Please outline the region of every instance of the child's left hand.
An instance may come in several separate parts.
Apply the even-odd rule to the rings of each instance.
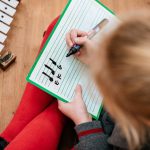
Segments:
[[[77,85],[75,92],[75,96],[72,102],[68,103],[65,103],[59,100],[58,102],[58,106],[59,110],[63,113],[68,117],[73,120],[76,125],[82,124],[83,123],[92,121],[92,117],[90,115],[87,111],[85,104],[82,98],[82,89],[80,85]]]

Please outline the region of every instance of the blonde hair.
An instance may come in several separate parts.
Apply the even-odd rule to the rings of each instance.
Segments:
[[[127,19],[107,38],[103,44],[103,49],[101,48],[96,57],[98,61],[96,62],[97,66],[102,66],[95,70],[95,78],[97,84],[104,96],[104,105],[108,110],[112,116],[120,126],[125,135],[131,149],[136,149],[141,143],[145,142],[148,131],[150,127],[150,16],[150,12],[141,14]]]

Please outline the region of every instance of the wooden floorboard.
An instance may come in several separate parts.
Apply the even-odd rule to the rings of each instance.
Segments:
[[[14,64],[4,72],[0,69],[0,132],[4,129],[13,116],[14,113],[19,102],[25,87],[26,83],[25,79],[29,70],[33,63],[36,57],[42,37],[44,31],[48,25],[54,18],[60,14],[66,4],[67,0],[22,0],[20,6],[18,7],[14,22],[13,22],[11,31],[9,33],[9,38],[7,41],[7,48],[14,52],[17,56],[17,60],[15,64]],[[118,15],[128,12],[130,10],[134,11],[139,10],[142,8],[150,8],[150,0],[100,0],[110,8]]]

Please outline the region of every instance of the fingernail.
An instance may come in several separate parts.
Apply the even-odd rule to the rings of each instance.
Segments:
[[[79,84],[78,83],[77,88],[80,89],[81,85]]]
[[[76,38],[73,40],[77,43],[79,40],[80,39]]]
[[[85,39],[89,38],[87,37],[89,36],[85,36]]]
[[[73,43],[70,43],[69,46],[70,49],[73,45]]]
[[[91,34],[95,31],[92,30],[91,29],[88,33],[89,36]]]
[[[79,85],[77,85],[76,88],[77,91],[78,89]]]

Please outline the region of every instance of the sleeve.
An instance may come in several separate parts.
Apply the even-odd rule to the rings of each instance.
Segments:
[[[93,122],[89,122],[81,124],[75,127],[76,132],[78,136],[79,142],[73,149],[76,150],[112,150],[112,147],[108,144],[107,139],[110,137],[104,133],[102,128],[101,123],[100,121],[91,121]]]

